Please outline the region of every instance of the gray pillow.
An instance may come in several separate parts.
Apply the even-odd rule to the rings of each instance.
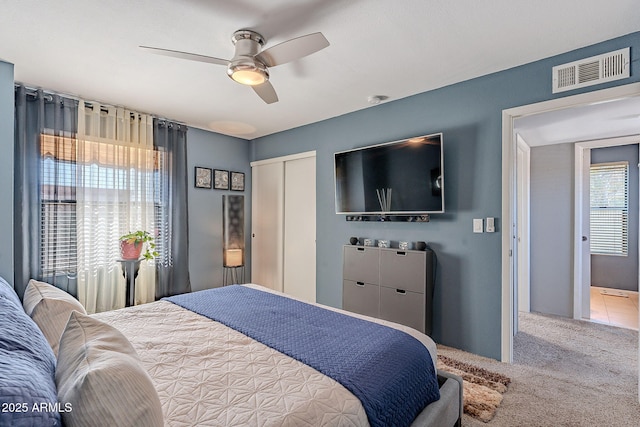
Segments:
[[[23,306],[26,313],[31,317],[41,330],[52,348],[54,354],[57,358],[59,342],[61,335],[65,328],[71,312],[75,310],[83,314],[87,314],[81,303],[68,293],[50,284],[31,279],[26,288],[23,300]]]
[[[14,289],[4,278],[0,277],[0,297],[3,297],[15,304],[19,307],[21,306],[20,300]]]
[[[41,411],[37,410],[42,404],[54,406],[57,402],[56,387],[54,377],[56,360],[49,345],[39,328],[25,312],[20,304],[16,304],[0,292],[0,426],[61,426],[60,415],[57,411]]]
[[[73,410],[62,414],[64,423],[67,427],[82,426],[104,427],[111,426],[130,427],[163,426],[163,417],[161,404],[151,379],[140,363],[134,348],[121,332],[109,325],[91,317],[74,311],[70,316],[67,326],[61,338],[56,370],[56,382],[58,393],[58,399],[63,405],[70,403]]]

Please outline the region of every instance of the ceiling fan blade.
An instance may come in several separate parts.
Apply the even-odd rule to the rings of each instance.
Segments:
[[[253,90],[260,96],[265,103],[270,104],[278,102],[278,97],[271,83],[268,80],[260,85],[252,86]]]
[[[329,46],[329,43],[322,33],[317,32],[289,40],[264,50],[255,57],[267,66],[271,67],[279,65],[298,59],[316,52]]]
[[[189,60],[208,63],[220,65],[227,65],[229,61],[227,60],[213,57],[180,51],[166,49],[153,47],[143,46],[139,46],[140,48],[155,54]]]

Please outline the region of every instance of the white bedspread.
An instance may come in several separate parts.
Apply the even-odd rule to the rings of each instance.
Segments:
[[[120,329],[133,345],[154,382],[163,406],[166,426],[368,426],[367,417],[358,399],[342,385],[311,368],[232,329],[166,301],[158,302],[92,315]],[[435,344],[429,338],[410,328],[400,327],[424,342],[435,359]],[[250,285],[258,289],[266,289],[255,285]]]

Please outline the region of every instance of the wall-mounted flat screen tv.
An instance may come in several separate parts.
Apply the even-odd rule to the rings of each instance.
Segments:
[[[334,153],[336,213],[355,215],[410,215],[440,213],[444,213],[443,134],[438,133]]]

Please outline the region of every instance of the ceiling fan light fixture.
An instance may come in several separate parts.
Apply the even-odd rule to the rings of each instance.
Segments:
[[[252,86],[259,85],[263,83],[267,80],[265,75],[258,70],[235,70],[231,76],[232,79],[240,84]]]
[[[230,78],[239,83],[244,85],[255,86],[265,83],[269,78],[269,74],[266,66],[250,58],[230,62],[227,71]]]

